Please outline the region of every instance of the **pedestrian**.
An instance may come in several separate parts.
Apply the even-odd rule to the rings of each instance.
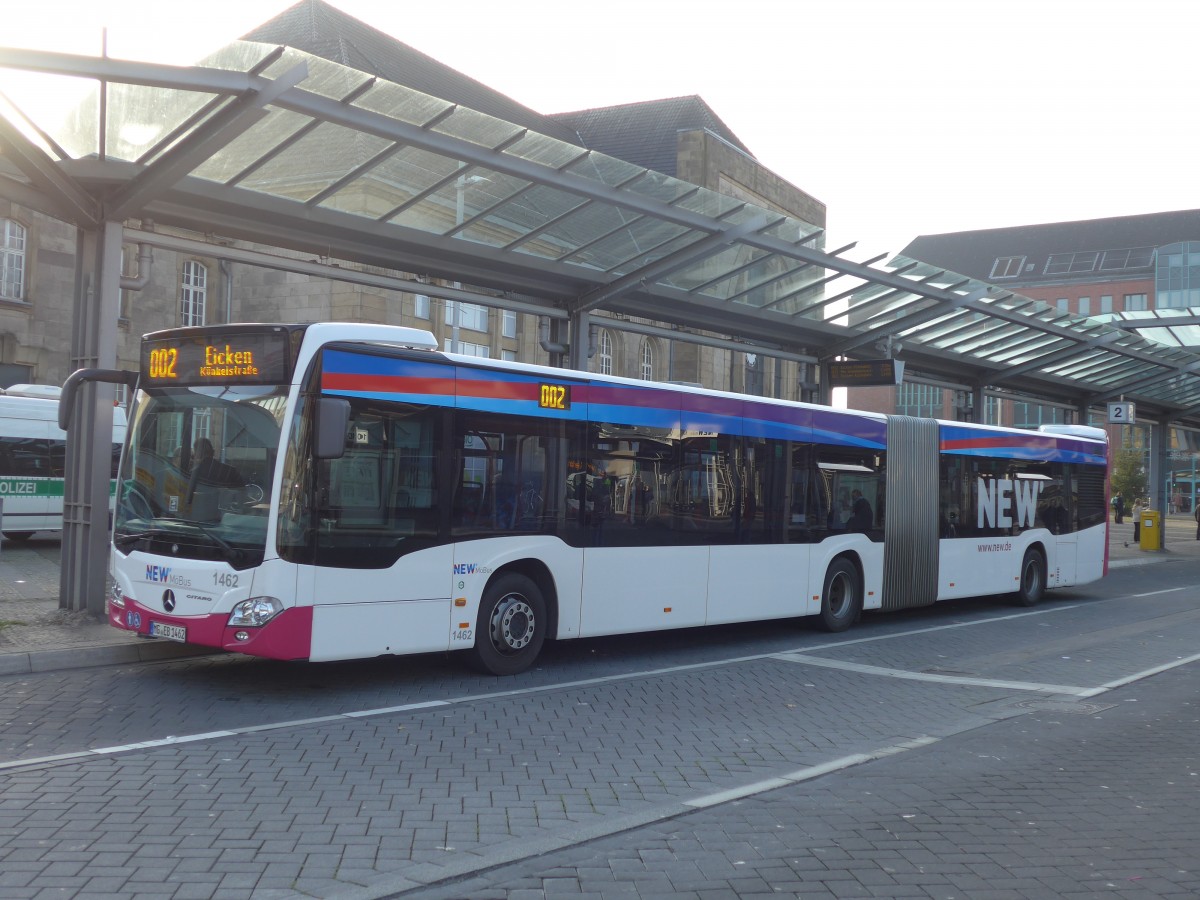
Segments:
[[[1123,524],[1125,505],[1123,495],[1118,493],[1113,500],[1115,515],[1115,524]]]
[[[1198,505],[1194,512],[1194,517],[1197,523],[1197,527],[1196,540],[1200,542],[1200,505]]]
[[[1134,542],[1140,542],[1141,515],[1145,507],[1140,496],[1135,502],[1132,509],[1133,521],[1133,538]]]

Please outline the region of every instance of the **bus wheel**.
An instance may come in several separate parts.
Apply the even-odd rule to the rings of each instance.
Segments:
[[[483,672],[495,675],[513,675],[529,669],[538,655],[545,640],[547,616],[545,601],[537,584],[525,576],[517,573],[509,573],[496,578],[486,589],[479,610],[475,645],[472,652],[475,665]]]
[[[10,541],[19,542],[27,541],[32,538],[35,532],[29,531],[4,531],[2,535]]]
[[[1045,592],[1046,584],[1046,562],[1041,552],[1036,549],[1030,548],[1025,554],[1021,565],[1019,587],[1014,599],[1019,606],[1033,606],[1040,602]]]
[[[846,630],[857,620],[862,608],[862,586],[858,572],[854,565],[846,558],[834,559],[827,572],[824,583],[821,602],[820,621],[824,630],[831,632],[840,632]]]

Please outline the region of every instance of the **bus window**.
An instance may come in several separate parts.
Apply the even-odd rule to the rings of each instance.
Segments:
[[[564,526],[567,500],[566,461],[566,422],[547,419],[482,415],[463,411],[456,415],[454,443],[456,447],[454,493],[451,516],[452,534],[461,536],[494,532],[555,532]]]
[[[320,564],[364,568],[389,567],[401,553],[425,545],[439,533],[436,498],[439,412],[433,407],[409,404],[372,405],[369,401],[352,400],[342,457],[317,462],[316,561]]]

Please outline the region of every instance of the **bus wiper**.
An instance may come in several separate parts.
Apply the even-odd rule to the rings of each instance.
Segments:
[[[233,546],[218,534],[210,527],[202,523],[188,520],[184,520],[186,524],[198,530],[208,538],[221,549],[226,554],[231,558],[240,560],[243,550]]]

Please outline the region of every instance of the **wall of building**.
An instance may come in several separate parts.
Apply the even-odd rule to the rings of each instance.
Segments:
[[[1043,301],[1052,306],[1057,306],[1059,299],[1067,299],[1068,311],[1077,315],[1080,311],[1080,298],[1087,297],[1090,302],[1089,315],[1101,314],[1100,301],[1103,296],[1111,296],[1113,300],[1112,312],[1125,312],[1124,298],[1128,295],[1142,294],[1146,296],[1146,308],[1154,308],[1154,282],[1152,278],[1084,283],[1076,282],[1047,286],[1043,285],[1023,287],[1004,283],[1002,287],[1020,295]]]

